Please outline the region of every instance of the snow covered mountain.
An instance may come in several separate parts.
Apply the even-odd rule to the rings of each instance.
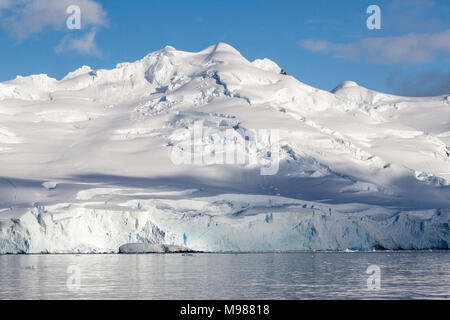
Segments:
[[[167,47],[133,63],[121,63],[111,70],[93,70],[85,65],[58,81],[45,75],[21,77],[0,84],[0,253],[118,252],[121,246],[135,244],[178,246],[205,251],[342,250],[449,248],[450,237],[450,96],[423,98],[402,97],[375,92],[348,80],[331,92],[313,88],[281,73],[279,65],[267,59],[250,62],[231,46],[220,43],[197,53],[184,52]],[[276,168],[267,174],[262,170]]]

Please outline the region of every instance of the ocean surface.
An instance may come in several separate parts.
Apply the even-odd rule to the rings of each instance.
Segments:
[[[398,252],[345,252],[230,254],[204,254],[94,255],[12,255],[0,256],[0,299],[226,299],[450,299],[450,251],[402,251]]]

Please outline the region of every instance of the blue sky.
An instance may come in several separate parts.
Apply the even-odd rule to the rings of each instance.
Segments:
[[[268,0],[226,1],[204,0],[186,1],[127,0],[0,0],[0,81],[11,79],[18,75],[45,73],[58,79],[82,65],[88,65],[94,68],[111,68],[120,62],[136,60],[169,44],[180,50],[197,51],[220,41],[231,44],[250,60],[267,57],[275,61],[290,74],[310,85],[328,90],[332,89],[343,80],[353,80],[364,86],[381,91],[411,95],[429,95],[450,93],[450,0],[393,0],[387,1],[343,0]],[[81,30],[70,30],[65,26],[68,15],[65,10],[71,3],[81,7]],[[369,30],[366,25],[368,5],[377,4],[381,10],[381,30]]]

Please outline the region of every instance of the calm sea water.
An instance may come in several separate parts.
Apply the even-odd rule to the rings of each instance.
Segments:
[[[393,298],[398,299],[450,299],[450,251],[434,251],[433,252],[305,253],[224,254],[164,255],[54,255],[0,256],[0,299],[373,299]],[[372,265],[378,266],[380,271],[380,290],[370,290],[367,286],[367,268]]]

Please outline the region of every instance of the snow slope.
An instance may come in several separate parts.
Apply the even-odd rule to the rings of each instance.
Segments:
[[[159,248],[163,245],[209,251],[336,250],[405,249],[448,248],[450,241],[450,96],[412,98],[389,95],[366,89],[351,81],[344,82],[331,92],[315,89],[289,76],[281,75],[278,65],[266,58],[249,62],[234,47],[220,43],[196,53],[179,51],[169,46],[132,63],[122,63],[110,70],[93,70],[85,65],[58,81],[41,74],[0,83],[0,253],[118,252],[121,246],[137,243]],[[245,162],[208,162],[202,150],[220,152],[218,146],[225,141],[236,141],[226,146]],[[173,155],[183,152],[188,144],[193,143],[191,163],[173,161]],[[274,159],[279,159],[279,171],[273,175],[261,175],[261,169]],[[247,130],[269,133],[267,139],[246,135]],[[189,135],[201,123],[204,135],[198,137]],[[274,131],[279,135],[280,143],[274,145]]]

